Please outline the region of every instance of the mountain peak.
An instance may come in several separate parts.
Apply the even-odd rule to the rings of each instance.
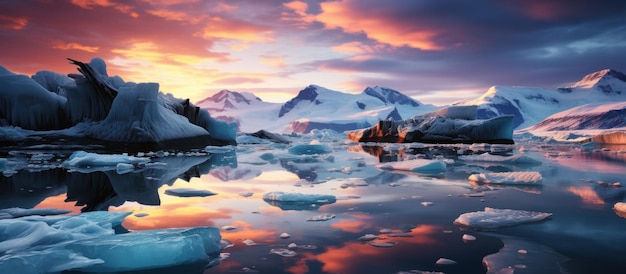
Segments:
[[[283,116],[294,108],[299,102],[304,101],[313,101],[317,98],[318,94],[318,89],[322,87],[315,85],[309,85],[298,93],[298,95],[287,102],[280,109],[278,117],[282,117]]]
[[[626,74],[621,72],[610,69],[606,69],[588,74],[581,79],[581,80],[570,86],[572,88],[591,88],[595,87],[608,86],[615,82],[626,82]]]
[[[250,105],[253,100],[262,101],[261,99],[248,92],[238,92],[224,89],[211,96],[199,101],[196,105],[211,110],[220,112],[226,109],[237,109],[237,105],[245,104],[246,105]]]
[[[391,104],[410,105],[416,107],[422,104],[413,99],[405,95],[400,92],[393,89],[379,86],[375,86],[373,87],[367,87],[362,93],[377,98],[381,101],[386,105]]]

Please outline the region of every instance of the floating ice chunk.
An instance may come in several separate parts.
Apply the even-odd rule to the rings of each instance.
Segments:
[[[504,245],[497,253],[491,254],[483,258],[483,264],[487,269],[487,274],[506,273],[523,273],[539,273],[562,273],[563,269],[560,264],[568,260],[568,258],[558,253],[549,247],[533,243],[510,237],[500,236]]]
[[[541,173],[533,171],[521,171],[519,172],[505,172],[487,173],[473,174],[468,177],[468,180],[474,182],[478,183],[493,184],[500,184],[523,185],[534,185],[542,183],[542,177]]]
[[[137,157],[125,155],[103,154],[91,153],[83,151],[75,151],[63,164],[64,166],[71,167],[95,167],[112,166],[116,166],[120,163],[135,164],[144,164],[150,162],[150,158]]]
[[[290,238],[290,235],[287,233],[284,232],[279,235],[279,236],[281,239],[285,239]]]
[[[392,229],[384,228],[382,229],[381,230],[380,228],[379,233],[383,234],[387,234],[392,232],[393,231]]]
[[[172,266],[203,261],[209,259],[209,255],[215,256],[219,255],[221,236],[217,228],[209,227],[197,227],[193,228],[180,228],[139,231],[122,234],[117,234],[81,240],[69,243],[65,248],[90,258],[102,259],[104,263],[81,268],[79,270],[91,272],[114,272],[139,270]]]
[[[333,214],[321,214],[323,215],[319,215],[308,218],[307,221],[327,221],[335,218],[336,216]]]
[[[500,163],[504,164],[521,165],[540,165],[543,163],[524,154],[518,154],[510,156],[506,156],[492,155],[488,153],[484,153],[477,155],[471,155],[459,156],[459,159],[466,161],[483,162]]]
[[[243,242],[243,243],[249,246],[258,245],[252,240],[248,239],[245,239],[241,241]]]
[[[169,195],[181,197],[205,197],[215,195],[217,195],[217,193],[212,192],[208,190],[204,190],[187,188],[175,188],[173,189],[166,189],[164,193]]]
[[[299,210],[316,209],[320,205],[336,203],[336,198],[334,195],[318,194],[287,193],[283,192],[268,192],[263,195],[264,201],[274,206],[279,207],[284,210]]]
[[[396,246],[399,243],[397,242],[383,242],[369,241],[368,244],[370,244],[372,246],[382,248],[388,248]]]
[[[223,227],[222,225],[221,230],[228,231],[235,230],[236,228],[235,226],[227,225],[224,226]]]
[[[237,194],[243,197],[249,197],[253,196],[254,193],[252,192],[241,192]]]
[[[149,214],[147,213],[137,213],[135,214],[134,215],[134,216],[140,218],[149,216]]]
[[[288,249],[280,248],[278,249],[272,249],[270,250],[270,254],[276,254],[285,257],[293,257],[297,255],[298,254],[294,251]]]
[[[358,240],[365,241],[370,241],[378,238],[378,236],[373,234],[366,234],[366,235],[359,237]]]
[[[626,218],[626,202],[617,202],[614,206],[613,208],[617,215],[621,217]]]
[[[68,213],[72,212],[70,210],[66,210],[53,208],[36,208],[28,209],[15,207],[15,208],[0,209],[0,219],[15,218],[33,215],[47,216],[48,215],[59,215]]]
[[[484,211],[479,211],[461,214],[454,222],[456,224],[463,225],[475,228],[490,229],[494,229],[502,227],[511,226],[525,223],[536,222],[543,220],[552,216],[552,213],[538,212],[520,210],[504,209],[498,209],[486,207]]]
[[[288,151],[290,154],[299,155],[308,155],[327,154],[332,152],[332,150],[329,146],[317,143],[312,143],[310,144],[301,144],[295,145],[289,148]]]
[[[449,265],[456,264],[457,262],[453,260],[445,258],[439,258],[436,262],[437,265]]]
[[[476,239],[476,237],[472,235],[466,234],[465,233],[462,237],[462,239],[464,242],[477,240]]]
[[[387,170],[397,170],[410,171],[420,173],[426,173],[430,174],[435,173],[441,173],[446,171],[446,162],[438,160],[416,159],[411,160],[402,161],[394,162],[390,162],[382,164],[375,166],[380,169]]]
[[[204,150],[206,152],[216,154],[220,154],[230,152],[235,150],[235,147],[231,145],[226,145],[228,146],[206,146]]]
[[[317,249],[317,246],[308,244],[304,245],[299,245],[298,248],[303,249],[312,250]]]
[[[328,182],[334,181],[337,182],[341,182],[343,183],[339,186],[344,189],[351,187],[357,187],[368,186],[369,184],[362,178],[343,178],[339,179],[335,179]]]
[[[298,247],[297,244],[294,243],[290,243],[287,247],[291,249],[297,248]]]
[[[134,169],[134,165],[126,163],[118,163],[116,166],[116,172],[119,174],[125,174],[133,171]]]
[[[425,201],[423,202],[420,203],[420,204],[425,207],[427,207],[435,204],[433,202]]]

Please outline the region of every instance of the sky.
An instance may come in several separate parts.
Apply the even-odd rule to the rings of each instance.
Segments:
[[[62,73],[76,73],[76,67],[68,63],[66,57],[86,62],[95,57],[104,58],[110,76],[117,75],[132,82],[158,82],[162,91],[196,102],[224,89],[252,92],[266,102],[286,102],[310,83],[343,92],[360,93],[368,86],[383,86],[397,90],[423,103],[441,105],[478,96],[494,85],[517,86],[561,87],[577,81],[588,73],[608,68],[626,72],[626,1],[620,0],[384,0],[285,1],[279,0],[250,1],[238,0],[211,1],[193,0],[0,0],[0,65],[13,72],[28,75],[44,70]]]

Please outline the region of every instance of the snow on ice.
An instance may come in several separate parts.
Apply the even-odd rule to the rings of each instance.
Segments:
[[[142,270],[203,261],[219,255],[221,237],[217,228],[207,227],[165,229],[138,231],[115,235],[114,227],[118,226],[132,212],[111,212],[96,211],[74,215],[52,216],[32,216],[0,220],[0,273],[27,273],[60,272],[66,270],[77,270],[91,272],[109,272]],[[45,209],[51,213],[56,213]]]
[[[473,174],[468,177],[468,180],[480,184],[498,184],[521,185],[533,185],[540,184],[543,180],[541,173],[533,171],[521,171],[517,172],[499,172],[487,173]]]
[[[279,207],[284,210],[313,210],[317,208],[322,205],[335,203],[337,199],[335,195],[321,194],[310,194],[296,193],[274,192],[268,192],[263,195],[264,201],[274,206]]]
[[[552,213],[538,212],[520,210],[506,209],[498,209],[485,207],[484,211],[479,211],[461,214],[454,222],[455,224],[462,225],[474,228],[487,229],[494,229],[526,223],[535,222],[539,222],[552,216]]]

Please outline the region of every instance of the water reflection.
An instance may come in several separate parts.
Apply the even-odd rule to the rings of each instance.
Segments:
[[[120,174],[112,167],[108,168],[82,169],[67,170],[59,165],[42,164],[41,162],[24,162],[8,177],[0,175],[0,204],[3,208],[14,207],[30,208],[47,206],[47,199],[63,193],[67,195],[65,202],[75,202],[74,206],[82,206],[81,211],[107,210],[110,206],[119,206],[128,201],[135,202],[144,205],[159,205],[161,202],[158,190],[162,185],[171,185],[178,179],[187,180],[209,173],[211,169],[220,166],[235,168],[237,164],[235,152],[189,157],[179,157],[175,156],[156,158],[146,166],[128,173]],[[33,167],[40,167],[35,172],[31,171]],[[14,162],[19,162],[24,160],[18,157]]]

